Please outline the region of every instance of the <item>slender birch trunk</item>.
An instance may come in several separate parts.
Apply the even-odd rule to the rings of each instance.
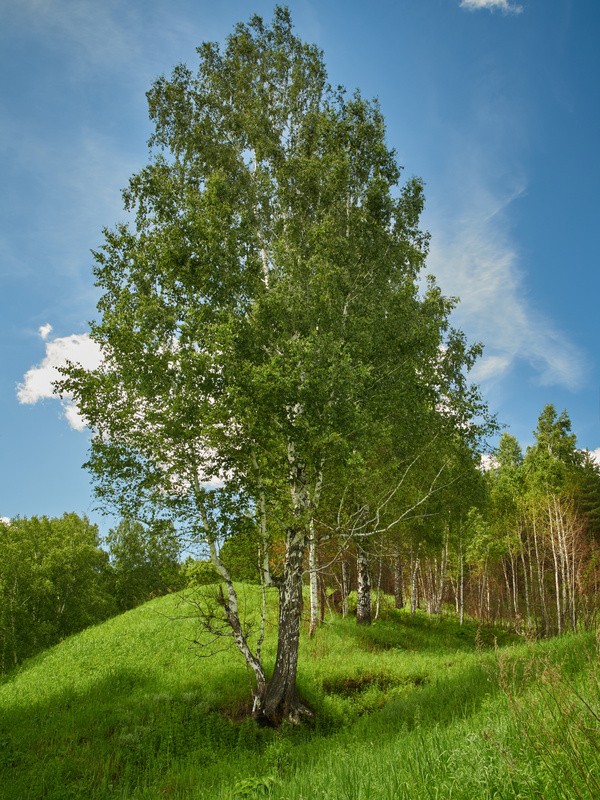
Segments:
[[[554,520],[552,510],[550,503],[550,498],[548,498],[547,506],[550,540],[554,566],[555,599],[557,620],[556,622],[558,635],[562,634],[562,615],[560,583],[559,560],[557,550],[555,518]]]
[[[531,629],[532,625],[529,592],[529,584],[527,567],[525,559],[525,554],[523,546],[520,553],[523,570],[523,580],[525,600],[525,606],[527,625],[528,629]]]
[[[356,620],[358,624],[371,624],[372,619],[371,604],[371,586],[369,570],[369,559],[365,541],[359,541],[357,544],[357,579],[358,583],[357,592],[357,601]]]
[[[534,547],[536,558],[536,564],[538,588],[540,601],[540,609],[542,620],[542,633],[545,634],[549,631],[549,619],[545,600],[544,577],[544,570],[543,559],[540,554],[535,513],[534,514],[532,522],[534,542]]]
[[[507,591],[507,603],[509,618],[509,625],[512,625],[513,619],[512,609],[513,607],[513,601],[511,587],[507,570],[505,558],[502,558],[502,566],[506,589]]]
[[[310,499],[311,513],[309,525],[309,549],[308,553],[309,563],[309,581],[310,615],[309,636],[313,638],[319,623],[319,606],[318,573],[317,536],[316,534],[313,514],[319,503],[323,476],[321,468],[315,484],[313,495]],[[322,606],[324,614],[324,601]]]
[[[263,666],[260,659],[252,652],[243,629],[239,609],[237,594],[230,574],[219,556],[214,539],[209,539],[209,549],[211,562],[220,575],[225,584],[226,594],[220,588],[219,601],[232,632],[233,640],[254,674],[256,683],[253,712],[257,711],[266,687],[266,678]]]
[[[309,574],[310,616],[309,635],[312,639],[316,631],[319,623],[319,607],[318,584],[318,566],[316,540],[314,528],[314,520],[310,520],[310,531],[308,547],[308,558]]]
[[[461,537],[459,547],[459,619],[460,626],[464,624],[464,558],[462,546],[462,535]]]

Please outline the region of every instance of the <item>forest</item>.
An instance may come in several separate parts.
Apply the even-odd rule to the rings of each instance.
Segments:
[[[73,401],[92,432],[88,464],[99,505],[122,520],[103,540],[85,517],[18,518],[0,526],[0,663],[7,706],[4,764],[55,798],[66,781],[77,797],[469,797],[593,797],[598,785],[596,630],[600,576],[600,466],[577,443],[567,412],[545,405],[525,451],[494,416],[469,374],[483,351],[451,323],[457,299],[446,297],[426,270],[429,236],[419,228],[425,193],[421,179],[403,179],[378,102],[329,85],[322,52],[295,36],[288,9],[277,7],[270,26],[258,17],[237,26],[224,45],[201,44],[196,72],[181,64],[146,93],[153,130],[148,164],[132,176],[122,196],[129,221],[106,230],[94,257],[99,316],[90,329],[103,361],[92,371],[70,362],[63,370],[55,392]],[[60,720],[60,754],[29,723],[22,698],[33,696],[33,707]],[[388,748],[386,777],[370,760],[373,740]],[[341,767],[331,794],[320,750]],[[490,760],[467,776],[462,768],[478,751]],[[548,713],[555,714],[552,740],[538,738]],[[33,751],[45,752],[56,774],[31,762]],[[348,748],[354,737],[361,744],[362,774]],[[54,688],[45,668],[72,676]],[[404,737],[411,758],[398,767]],[[428,789],[427,773],[438,775],[438,789]],[[569,723],[568,748],[556,744]]]

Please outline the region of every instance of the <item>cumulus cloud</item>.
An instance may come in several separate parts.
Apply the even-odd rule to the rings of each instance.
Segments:
[[[45,341],[48,337],[51,332],[52,332],[53,328],[49,323],[40,326],[39,331],[38,331],[41,338]]]
[[[594,462],[600,466],[600,447],[592,451],[588,451],[590,456]]]
[[[483,9],[487,9],[491,11],[498,9],[505,13],[512,13],[517,14],[523,12],[523,7],[508,0],[461,0],[460,7],[473,11]]]
[[[46,343],[45,356],[41,363],[28,370],[22,382],[17,388],[17,398],[21,404],[33,404],[48,398],[56,398],[53,383],[61,377],[58,369],[70,361],[90,370],[96,369],[100,365],[102,358],[99,346],[89,338],[89,334],[74,334],[70,336],[48,339],[52,326],[47,324],[40,327],[39,334]],[[64,415],[70,426],[76,430],[82,430],[87,426],[71,398],[66,397],[62,400]]]
[[[9,525],[11,521],[10,518],[6,517],[2,516],[4,517],[0,517],[0,523],[1,523],[5,525]]]

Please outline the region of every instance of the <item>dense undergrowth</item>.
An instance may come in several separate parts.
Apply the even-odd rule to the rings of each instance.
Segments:
[[[596,640],[589,632],[536,643],[520,641],[505,631],[460,624],[452,618],[431,619],[390,610],[371,627],[357,627],[353,618],[329,620],[312,640],[301,641],[299,691],[316,713],[311,727],[264,729],[247,717],[250,693],[249,675],[235,652],[198,647],[199,629],[182,595],[169,595],[73,637],[28,662],[0,683],[0,799],[7,800],[207,798],[269,797],[290,800],[340,800],[449,798],[594,798],[600,796],[599,693]],[[241,592],[250,612],[259,605],[254,587],[244,587]],[[273,658],[275,608],[265,652]]]

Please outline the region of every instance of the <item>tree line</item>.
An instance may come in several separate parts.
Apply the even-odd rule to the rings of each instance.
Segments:
[[[568,415],[547,404],[539,416],[534,443],[524,454],[516,439],[506,432],[486,467],[463,463],[441,497],[430,497],[418,516],[381,535],[329,537],[327,526],[313,525],[314,546],[304,555],[303,584],[310,589],[303,614],[310,636],[333,614],[356,614],[357,624],[370,624],[390,602],[414,615],[419,609],[430,615],[453,614],[489,624],[504,625],[524,635],[546,636],[596,625],[600,584],[600,467],[585,450],[578,450]],[[171,522],[156,521],[150,526],[125,518],[101,542],[97,526],[73,513],[57,518],[19,518],[0,526],[0,673],[6,673],[28,657],[74,633],[163,594],[181,589],[220,584],[221,576],[209,559],[182,558],[182,544]],[[261,583],[259,536],[250,528],[221,541],[219,556],[234,581]],[[272,552],[270,568],[276,572],[284,555],[282,538]]]
[[[164,522],[150,527],[125,519],[109,532],[106,542],[101,541],[97,526],[73,512],[58,518],[39,517],[17,518],[0,526],[0,674],[10,671],[24,660],[70,635],[167,592],[182,588],[184,580],[180,558],[180,545],[172,527]]]
[[[506,432],[486,467],[462,464],[446,492],[424,503],[418,518],[401,523],[384,535],[334,540],[317,529],[317,556],[311,577],[317,588],[310,600],[310,631],[314,631],[327,612],[348,612],[350,590],[356,590],[356,621],[366,625],[379,615],[382,593],[394,598],[394,606],[415,612],[419,608],[430,614],[455,613],[463,621],[466,615],[485,624],[503,624],[524,635],[547,636],[589,627],[597,623],[600,582],[600,468],[587,451],[578,450],[567,412],[558,415],[553,405],[547,405],[539,416],[534,443],[524,453],[516,439]]]

